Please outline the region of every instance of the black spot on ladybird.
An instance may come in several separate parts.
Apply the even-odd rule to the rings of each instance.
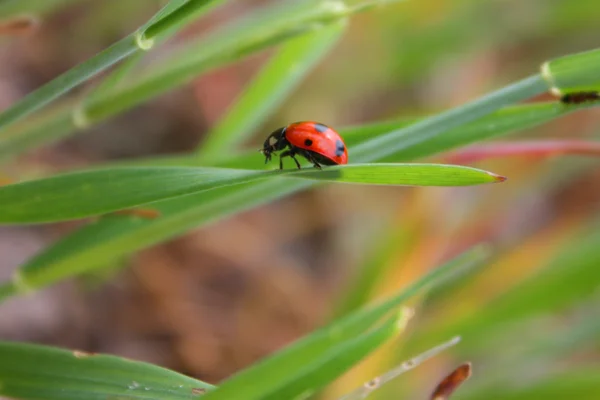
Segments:
[[[345,148],[345,147],[342,141],[338,139],[336,142],[336,156],[340,157],[344,154]]]
[[[313,143],[314,142],[310,139],[305,139],[304,144],[306,146],[311,146]]]
[[[317,132],[322,133],[328,130],[329,129],[326,125],[319,123],[315,123],[314,127]]]

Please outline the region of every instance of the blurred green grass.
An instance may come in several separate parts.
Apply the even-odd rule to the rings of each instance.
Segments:
[[[427,363],[373,394],[373,398],[424,398],[449,366],[467,359],[473,361],[474,375],[453,397],[457,399],[483,398],[515,399],[576,397],[595,400],[597,391],[594,365],[597,361],[598,315],[594,294],[599,282],[595,271],[597,242],[597,168],[595,163],[568,158],[561,160],[538,160],[525,157],[478,162],[476,166],[511,176],[505,187],[473,191],[412,189],[410,194],[377,190],[344,192],[345,216],[370,214],[366,204],[387,216],[386,230],[380,230],[369,253],[364,240],[356,251],[363,259],[361,268],[351,257],[335,266],[348,276],[339,293],[338,310],[353,309],[398,289],[451,255],[482,239],[494,244],[494,261],[481,266],[469,275],[459,277],[452,288],[415,303],[418,313],[402,343],[390,344],[337,382],[322,398],[336,398],[408,357],[454,334],[464,334],[463,342],[446,356]],[[266,128],[299,119],[315,119],[341,125],[436,114],[535,72],[544,60],[596,47],[597,21],[592,2],[539,1],[460,1],[424,0],[391,4],[353,17],[346,36],[269,118],[255,124],[250,142],[259,143]],[[588,137],[597,134],[597,111],[591,109],[545,124],[543,128],[514,132],[511,137]],[[270,202],[290,191],[274,183],[260,190],[273,190]],[[224,205],[215,203],[196,220],[203,224]],[[6,168],[23,167],[22,176],[27,176],[27,167],[19,158]],[[119,220],[112,228],[120,229],[139,222]],[[55,134],[56,139],[64,137],[64,123]],[[547,113],[563,113],[547,104]]]

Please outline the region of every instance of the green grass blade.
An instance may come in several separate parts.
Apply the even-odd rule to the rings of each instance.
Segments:
[[[43,400],[122,399],[166,400],[189,399],[197,399],[200,393],[212,389],[211,385],[157,366],[113,356],[91,354],[75,351],[68,351],[50,347],[13,342],[0,342],[0,394],[26,400]]]
[[[293,40],[283,45],[256,77],[252,81],[251,85],[244,91],[217,126],[209,133],[206,140],[199,149],[198,156],[215,158],[226,152],[230,151],[256,129],[285,98],[290,94],[306,75],[340,39],[345,30],[346,21],[342,20],[325,28]]]
[[[371,352],[376,349],[404,328],[411,312],[407,310],[394,317],[388,319],[378,327],[352,337],[347,337],[330,330],[328,337],[318,333],[311,334],[305,339],[310,340],[313,335],[317,336],[306,349],[306,354],[296,354],[281,361],[286,363],[277,372],[268,370],[257,370],[252,367],[221,383],[217,389],[206,395],[206,400],[268,400],[304,398],[313,393],[340,375]],[[252,383],[247,379],[238,379],[247,375],[249,370],[254,376]]]
[[[141,41],[153,41],[157,38],[170,32],[175,27],[184,25],[194,18],[221,3],[225,0],[189,0],[185,1],[179,0],[172,0],[157,14],[156,18],[152,18],[144,27],[140,28],[139,33]]]
[[[482,256],[481,249],[475,248],[469,252],[465,253],[453,260],[429,273],[402,291],[396,296],[376,306],[366,309],[334,322],[295,342],[251,367],[228,379],[224,391],[227,395],[232,388],[239,387],[249,388],[261,382],[272,385],[276,385],[286,377],[291,369],[313,362],[333,347],[356,337],[371,329],[376,323],[399,307],[403,302],[425,290],[433,290],[447,279],[475,262]],[[40,276],[33,268],[22,274],[23,283],[39,283]],[[50,271],[43,264],[38,271],[48,279]],[[27,273],[33,279],[28,281]],[[79,244],[85,247],[85,242]],[[101,256],[102,252],[96,253]]]
[[[542,65],[542,75],[557,94],[581,91],[600,90],[600,48],[588,51],[569,55],[548,61]]]
[[[118,86],[124,82],[126,78],[139,63],[143,57],[144,53],[137,52],[123,61],[115,67],[113,71],[96,86],[87,96],[84,102],[90,101],[97,96],[107,93],[111,90],[115,90]]]
[[[339,400],[363,400],[370,396],[374,392],[393,380],[405,373],[417,367],[426,361],[460,342],[460,337],[455,337],[450,340],[434,347],[408,360],[403,362],[392,369],[377,377],[372,379],[356,389],[338,399]],[[436,400],[445,400],[443,399],[433,399]]]
[[[343,166],[335,166],[320,170],[313,169],[294,173],[291,176],[323,181],[343,183],[378,185],[427,186],[463,186],[502,182],[505,178],[489,172],[473,168],[455,165],[431,164],[388,164],[379,163],[375,164],[358,164]]]
[[[0,162],[7,161],[30,149],[35,148],[41,145],[59,140],[67,135],[74,125],[73,124],[72,112],[69,106],[63,106],[44,113],[36,114],[22,124],[18,124],[14,129],[10,128],[4,131],[0,132]]]
[[[28,261],[15,275],[13,282],[20,292],[27,292],[85,272],[100,268],[136,250],[164,241],[166,232],[170,235],[182,234],[191,229],[217,221],[231,213],[244,211],[310,186],[310,182],[290,182],[286,185],[282,180],[276,179],[259,184],[242,184],[241,190],[235,190],[233,186],[221,188],[152,204],[152,208],[161,213],[159,218],[151,219],[117,216],[107,216],[69,235]]]
[[[166,65],[158,66],[134,82],[104,96],[101,96],[88,104],[83,111],[83,118],[88,124],[100,121],[144,102],[158,95],[190,81],[199,75],[212,69],[240,59],[248,55],[313,31],[317,28],[321,28],[347,18],[348,11],[340,1],[317,2],[311,1],[286,1],[259,11],[240,21],[235,21],[209,36],[189,44],[173,54]]]
[[[558,312],[590,298],[597,290],[597,262],[600,258],[600,232],[596,223],[590,229],[576,237],[569,246],[562,250],[556,249],[556,253],[551,262],[533,275],[467,315],[443,323],[435,321],[435,332],[429,330],[418,333],[410,344],[416,346],[458,331],[469,343],[465,346],[474,346],[481,345],[487,335],[515,322],[552,312]]]
[[[43,179],[8,185],[0,187],[0,222],[46,222],[87,217],[155,201],[199,192],[223,186],[237,184],[266,177],[273,174],[236,170],[206,168],[148,167],[135,168],[107,169],[85,171],[65,174]]]
[[[332,347],[340,344],[366,332],[380,320],[396,310],[408,299],[426,290],[433,290],[438,285],[442,284],[446,278],[464,268],[468,268],[472,262],[480,257],[480,250],[475,248],[431,272],[412,284],[397,295],[378,305],[359,311],[332,323],[295,342],[278,352],[253,365],[253,366],[226,380],[214,394],[220,393],[232,396],[231,398],[244,394],[239,392],[240,388],[250,388],[256,385],[271,385],[276,385],[284,379],[291,368],[298,365],[308,364]]]
[[[427,275],[403,290],[398,294],[369,307],[360,310],[340,319],[337,323],[341,329],[351,332],[356,330],[360,326],[374,322],[412,297],[425,291],[432,292],[437,288],[458,274],[462,274],[479,265],[487,259],[489,251],[488,246],[482,245],[478,245],[452,259],[441,266],[428,273]]]
[[[521,101],[542,93],[548,89],[547,85],[538,74],[503,88],[464,105],[449,110],[432,117],[427,118],[405,128],[390,132],[375,139],[364,143],[356,147],[353,152],[353,159],[361,162],[384,158],[405,149],[424,142],[450,130],[485,116],[510,104]]]
[[[398,315],[387,319],[381,326],[333,348],[329,348],[316,359],[307,364],[302,364],[294,374],[289,374],[284,381],[275,382],[275,385],[269,384],[263,394],[258,395],[255,399],[270,400],[303,398],[317,392],[333,381],[387,341],[391,340],[404,329],[412,313],[411,309],[403,309]],[[239,399],[246,399],[243,393]],[[269,376],[264,376],[268,380]],[[220,397],[224,399],[229,397]]]
[[[45,140],[39,133],[44,131],[43,121],[55,125],[51,120],[40,120],[37,126],[27,125],[10,134],[11,139],[6,146],[0,143],[0,160],[10,155],[7,147],[12,147],[19,151],[22,147],[12,146],[13,141],[32,144],[34,142],[18,138],[22,135],[36,134],[38,144],[64,137],[141,103],[153,97],[190,81],[199,75],[212,69],[238,60],[248,55],[332,24],[338,23],[346,18],[352,11],[345,8],[341,1],[316,2],[312,0],[290,0],[262,10],[247,17],[241,21],[235,21],[217,32],[185,45],[162,65],[156,66],[141,77],[132,82],[109,91],[105,91],[72,108],[73,117],[70,124],[62,126],[64,132],[56,131]],[[5,132],[2,120],[4,114],[0,114],[0,139],[4,136]],[[28,113],[34,110],[18,104],[13,107],[21,108]],[[123,40],[135,45],[134,35]],[[64,115],[57,114],[55,118],[64,119]],[[220,0],[213,0],[213,4],[219,4]],[[86,63],[98,61],[94,58]],[[28,96],[37,96],[35,92]],[[114,59],[110,64],[119,61]],[[209,8],[201,8],[204,12]]]
[[[134,53],[139,49],[134,36],[130,35],[99,53],[95,56],[71,69],[55,79],[49,82],[33,92],[25,96],[23,99],[0,114],[0,133],[7,126],[41,108],[112,65]]]
[[[345,285],[343,296],[337,302],[334,312],[334,318],[342,317],[359,308],[368,302],[379,282],[385,278],[387,270],[395,265],[391,260],[398,259],[399,255],[404,255],[415,245],[416,235],[412,235],[412,230],[404,224],[397,226],[396,221],[391,221],[384,233],[380,234],[376,237],[370,238],[370,246],[364,261],[359,264],[356,273],[351,278],[349,283]]]
[[[0,223],[29,223],[61,221],[103,214],[118,210],[231,185],[236,185],[270,177],[284,176],[323,181],[360,184],[425,186],[460,186],[499,182],[505,179],[489,172],[469,167],[435,164],[368,164],[339,166],[319,170],[277,170],[264,172],[247,170],[183,167],[127,167],[74,172],[42,179],[7,185],[0,187]]]
[[[126,37],[89,59],[74,67],[26,96],[20,101],[0,114],[0,132],[9,125],[41,108],[102,71],[140,50],[149,50],[155,37],[150,38],[150,42],[141,42],[138,34],[134,33]],[[165,18],[161,18],[156,23],[162,24],[161,32],[166,29],[162,21],[169,20],[168,27],[173,28],[179,25],[180,19],[170,20],[167,17],[172,14],[168,14]],[[190,3],[184,3],[181,8]]]
[[[570,245],[558,252],[551,262],[531,277],[517,285],[503,295],[486,306],[485,316],[477,319],[477,327],[491,329],[497,324],[502,324],[512,319],[520,319],[546,312],[555,311],[569,307],[580,301],[592,296],[597,290],[598,262],[600,258],[600,231],[596,222],[588,231],[578,236]]]

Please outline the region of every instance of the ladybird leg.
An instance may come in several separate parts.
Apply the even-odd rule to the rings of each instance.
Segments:
[[[292,159],[294,160],[296,164],[298,169],[301,169],[301,166],[299,162],[295,157],[294,155],[291,155]]]
[[[286,151],[285,151],[280,154],[280,169],[283,169],[282,161],[282,157],[286,157],[288,156],[292,158],[295,162],[298,169],[302,169],[301,168],[299,161],[296,159],[295,155],[297,154],[292,150],[288,150]]]
[[[283,169],[283,163],[282,161],[283,157],[292,156],[293,158],[291,151],[289,150],[285,150],[287,151],[281,152],[279,158],[280,170]]]
[[[310,152],[306,152],[305,157],[313,164],[315,168],[320,169],[322,169],[321,165],[320,165]]]

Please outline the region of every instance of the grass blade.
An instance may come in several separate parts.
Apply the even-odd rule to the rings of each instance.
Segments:
[[[538,74],[508,86],[474,101],[420,121],[405,128],[390,132],[375,139],[364,143],[355,148],[353,156],[356,161],[369,161],[375,159],[381,159],[418,144],[423,143],[449,130],[474,121],[512,103],[521,101],[542,93],[548,89],[545,82]]]
[[[159,200],[208,190],[227,185],[237,184],[266,177],[270,175],[252,171],[204,168],[183,168],[169,167],[163,168],[145,167],[136,168],[106,169],[69,173],[44,179],[8,185],[0,187],[0,222],[17,223],[60,221],[66,219],[73,219],[102,214]]]
[[[600,90],[600,79],[597,74],[600,70],[600,48],[588,51],[564,56],[547,62],[542,65],[542,74],[544,78],[549,84],[554,92],[559,95],[564,93],[595,90]]]
[[[404,330],[409,319],[412,315],[412,310],[404,309],[396,316],[390,317],[381,326],[326,351],[316,360],[309,364],[305,364],[293,375],[288,377],[287,382],[278,382],[279,387],[257,398],[268,400],[273,400],[303,397],[317,392],[355,365],[372,352]]]
[[[443,351],[459,343],[461,337],[455,337],[450,340],[426,351],[404,362],[386,373],[367,382],[362,386],[347,394],[341,397],[339,400],[361,400],[367,398],[375,391],[387,383],[395,379],[406,372],[415,368],[424,362],[437,355]]]
[[[197,399],[199,394],[211,389],[211,385],[154,365],[125,359],[113,356],[92,354],[76,351],[70,351],[44,346],[12,342],[0,342],[0,394],[26,400],[52,400],[113,399],[125,398],[130,399],[153,399],[160,400]]]
[[[274,371],[252,367],[225,381],[214,391],[206,395],[205,400],[268,400],[304,398],[313,393],[340,375],[404,328],[410,316],[410,311],[404,311],[398,315],[388,319],[377,328],[365,327],[365,333],[360,333],[355,336],[344,335],[330,329],[327,336],[318,332],[306,337],[306,341],[310,341],[310,346],[305,346],[305,353],[289,353],[284,357],[280,357],[281,368],[274,375]],[[254,379],[251,384],[246,377],[250,373]]]
[[[9,125],[41,108],[102,71],[140,50],[150,50],[155,37],[150,37],[148,41],[140,41],[139,33],[134,33],[126,37],[89,59],[74,67],[26,96],[20,101],[0,114],[0,132]],[[155,24],[161,24],[161,29],[159,33],[167,29],[179,26],[180,19],[167,19],[168,15],[164,18],[158,19]],[[187,3],[183,3],[180,8],[184,7]],[[204,2],[208,4],[209,0]]]
[[[320,170],[277,170],[265,172],[216,168],[172,167],[129,167],[93,170],[70,173],[0,187],[0,223],[32,223],[68,220],[103,214],[144,204],[192,194],[225,186],[241,184],[271,177],[284,176],[331,182],[361,184],[427,186],[460,186],[499,182],[506,179],[488,172],[468,167],[432,164],[366,164],[341,166]]]
[[[286,371],[295,366],[309,363],[328,349],[362,334],[383,318],[394,311],[410,298],[426,290],[432,290],[446,279],[464,268],[468,268],[474,260],[479,259],[481,249],[474,248],[426,275],[388,300],[376,305],[351,314],[330,324],[295,342],[278,352],[257,363],[252,367],[241,372],[225,381],[219,388],[221,395],[240,396],[239,388],[250,388],[267,377],[271,383],[281,381],[286,375]]]
[[[377,164],[358,164],[343,166],[336,166],[321,170],[308,170],[295,173],[291,176],[310,179],[321,180],[330,182],[377,185],[427,186],[463,186],[502,182],[507,178],[483,170],[455,165],[431,164],[389,164],[379,163]]]
[[[0,114],[0,132],[10,124],[30,114],[51,102],[92,77],[114,64],[136,52],[139,48],[133,35],[130,35],[109,47],[88,60],[71,69],[55,79],[49,82],[33,92],[27,95],[19,102]]]

